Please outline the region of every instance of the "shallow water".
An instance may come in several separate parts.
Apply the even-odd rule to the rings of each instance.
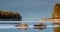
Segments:
[[[26,30],[20,30],[16,28],[12,29],[0,29],[0,32],[53,32],[53,27],[48,27],[42,30],[38,30],[30,27],[31,28],[27,28],[29,29],[25,31]],[[40,23],[38,22],[21,22],[23,23],[30,24],[28,25],[32,26],[37,23]],[[0,24],[0,26],[4,26],[2,25],[6,26],[9,25],[7,26],[14,25],[18,25],[16,24]],[[48,25],[46,26],[52,26],[52,23],[50,22],[47,22],[43,23]]]

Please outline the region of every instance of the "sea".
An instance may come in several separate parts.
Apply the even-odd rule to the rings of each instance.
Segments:
[[[19,22],[23,24],[24,23],[29,25],[28,29],[27,30],[17,29],[19,28],[15,28],[7,29],[11,26],[16,26],[18,24],[0,24],[0,32],[54,32],[54,30],[52,26],[53,26],[52,23],[53,22],[45,22],[43,23],[47,25],[45,29],[40,29],[42,30],[36,29],[35,30],[33,25],[35,24],[42,23],[40,22],[35,22],[31,21],[33,22]],[[6,26],[4,27],[9,26],[8,28],[3,28],[3,26]],[[5,23],[5,22],[4,21],[4,23]],[[6,21],[6,23],[7,23],[7,22]],[[10,23],[10,22],[9,21],[9,23]],[[49,27],[50,26],[52,27]]]

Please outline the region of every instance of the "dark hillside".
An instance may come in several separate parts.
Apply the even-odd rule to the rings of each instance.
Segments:
[[[22,19],[21,15],[19,13],[7,11],[0,11],[0,21],[21,21]]]

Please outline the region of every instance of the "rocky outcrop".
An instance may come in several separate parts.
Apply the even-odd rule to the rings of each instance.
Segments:
[[[18,27],[22,27],[24,28],[19,28],[17,29],[24,30],[28,30],[28,24],[19,24],[15,26]],[[25,27],[26,27],[26,28],[25,29]]]
[[[55,3],[54,9],[52,14],[52,18],[58,18],[59,17],[60,19],[60,4],[58,2],[56,5]]]
[[[22,19],[21,15],[19,13],[7,11],[0,11],[0,21],[21,21]]]
[[[52,14],[52,18],[56,19],[60,19],[60,4],[58,2],[56,5],[55,3],[54,9]],[[60,28],[59,25],[60,27],[60,22],[58,23],[53,23],[53,26],[57,26],[59,27],[54,27],[54,32],[60,32]]]

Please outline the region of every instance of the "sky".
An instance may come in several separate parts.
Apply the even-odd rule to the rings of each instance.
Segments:
[[[60,1],[60,0],[57,1],[58,0],[0,0],[0,10],[9,11],[17,12],[21,14],[22,18],[23,21],[27,20],[28,21],[38,21],[42,18],[50,18],[51,17],[54,6],[56,3],[60,3],[59,1]]]
[[[50,18],[52,14],[54,6],[56,3],[60,3],[60,0],[0,0],[0,10],[7,11],[17,12],[20,13],[21,17],[22,15],[22,21],[27,21],[25,20],[30,21],[40,21],[41,18]],[[0,30],[0,32],[23,32],[23,31],[16,29],[18,30],[14,29],[10,29],[12,30],[5,29],[7,30]],[[48,27],[47,32],[52,32],[52,30],[53,29],[49,28]],[[33,29],[31,29],[30,32],[38,32],[35,30],[33,31]],[[42,31],[37,31],[40,32]]]

